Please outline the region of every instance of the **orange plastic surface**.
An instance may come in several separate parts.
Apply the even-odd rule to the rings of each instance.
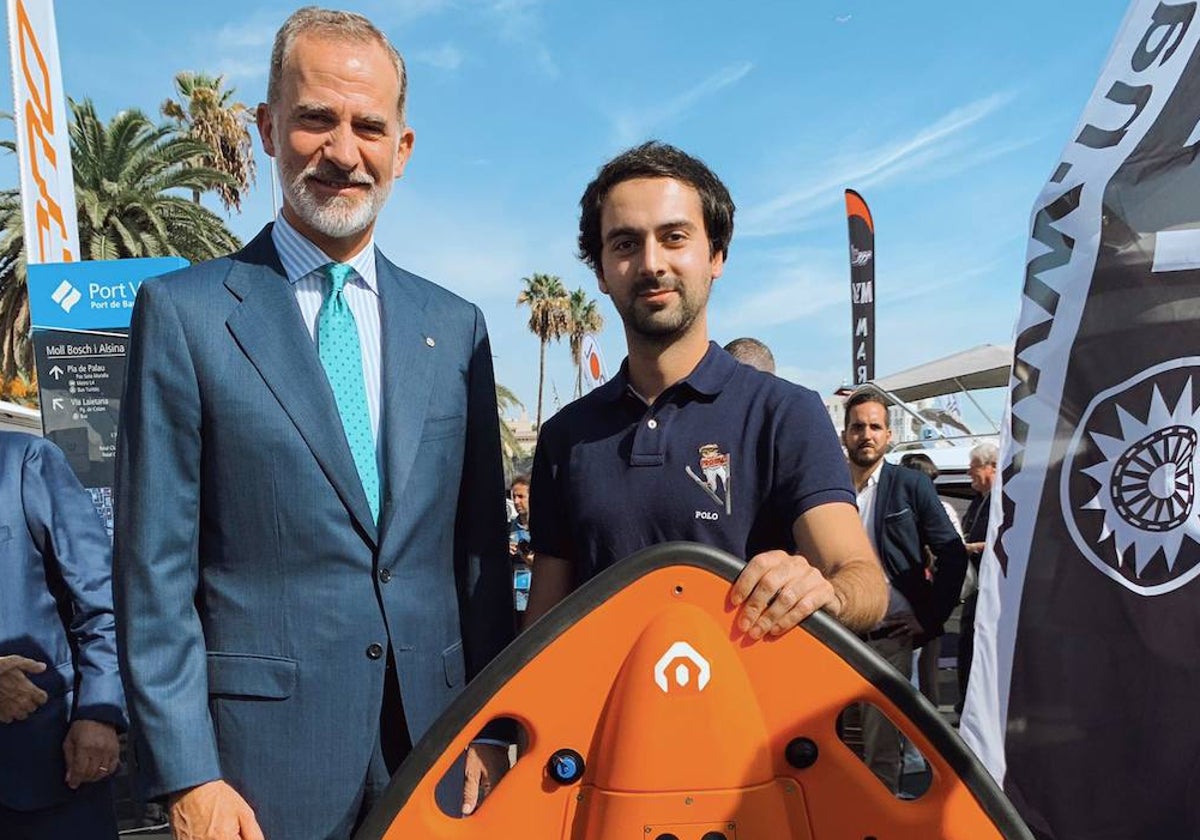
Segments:
[[[569,626],[492,695],[416,786],[384,836],[392,840],[569,840],[630,840],[665,837],[693,840],[722,835],[728,840],[932,840],[986,840],[1002,836],[971,792],[930,742],[889,699],[810,633],[798,629],[780,638],[751,643],[734,627],[735,611],[727,601],[730,582],[704,569],[673,565],[647,573]],[[896,800],[838,737],[834,728],[840,712],[856,700],[874,703],[898,723],[932,765],[933,786],[916,801]],[[514,717],[529,731],[529,745],[512,770],[473,816],[461,820],[444,815],[434,802],[433,786],[484,724],[497,717]],[[563,786],[550,779],[545,766],[559,748],[573,748],[587,760],[581,780]],[[785,745],[799,736],[816,742],[820,756],[810,768],[797,770],[785,760]]]
[[[858,216],[864,220],[870,230],[874,233],[873,223],[873,219],[867,206],[864,199],[854,190],[847,189],[845,192],[845,201],[848,216]]]

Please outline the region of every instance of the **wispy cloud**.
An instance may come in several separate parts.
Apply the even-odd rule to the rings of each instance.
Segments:
[[[363,13],[378,26],[388,32],[389,36],[394,39],[395,30],[420,19],[429,17],[453,10],[460,5],[459,0],[408,0],[398,3],[393,0],[371,0],[357,10]],[[403,43],[398,44],[403,53]]]
[[[271,14],[257,13],[248,19],[223,25],[215,34],[206,33],[196,42],[203,45],[204,53],[220,75],[224,76],[230,83],[262,83],[264,91],[271,49],[276,31],[282,23],[282,18]],[[250,91],[238,91],[248,95]]]
[[[227,23],[219,29],[214,40],[219,48],[232,50],[268,48],[272,45],[275,33],[283,21],[273,16],[267,16],[260,13],[249,20],[233,23]]]
[[[665,103],[641,110],[618,113],[613,118],[614,133],[619,144],[626,145],[643,140],[656,129],[676,121],[704,99],[737,83],[755,68],[752,62],[742,61],[721,68],[684,93]]]
[[[716,294],[717,311],[713,320],[714,328],[724,332],[760,333],[764,330],[809,319],[832,308],[843,308],[849,325],[849,269],[845,250],[841,248],[781,248],[759,255],[735,277],[730,270],[718,283],[731,282]],[[946,271],[947,255],[956,253],[955,243],[928,242],[917,256],[896,255],[886,277],[886,284],[878,287],[877,304],[885,304],[890,318],[896,319],[912,303],[924,308],[936,308],[945,302],[944,294],[948,289],[960,295],[975,282],[993,276],[1005,267],[1002,258],[993,254],[975,254],[973,262],[955,265],[953,271]]]
[[[558,78],[560,70],[543,36],[543,28],[540,12],[544,0],[489,0],[487,7],[490,17],[497,26],[497,33],[501,39],[521,47],[523,53],[532,58],[541,71],[551,78]]]
[[[754,255],[751,261],[736,268],[731,264],[714,295],[719,309],[712,320],[715,331],[755,334],[772,327],[805,319],[830,307],[845,303],[848,296],[847,269],[841,269],[839,259],[843,254],[833,249],[778,249]]]
[[[842,189],[848,186],[863,188],[879,185],[904,176],[924,172],[966,151],[965,135],[975,126],[1011,101],[1012,93],[997,93],[955,109],[911,134],[866,151],[845,155],[821,167],[820,173],[761,204],[747,208],[740,216],[739,231],[742,236],[766,236],[802,229],[809,218],[842,200]],[[1016,147],[1004,147],[1003,152]]]
[[[455,45],[448,42],[436,47],[413,51],[409,57],[413,62],[427,65],[439,70],[450,71],[456,70],[462,65],[465,58],[464,53]]]
[[[265,84],[271,50],[276,32],[287,17],[285,13],[257,12],[244,19],[224,24],[214,33],[210,31],[197,36],[196,43],[202,45],[208,61],[230,80],[246,82],[260,80]],[[456,5],[456,0],[405,0],[405,3],[382,3],[367,11],[368,16],[397,43],[396,30],[419,19],[448,11]],[[462,60],[462,54],[454,54],[452,46],[447,45],[412,55],[413,59],[444,69],[456,69]]]

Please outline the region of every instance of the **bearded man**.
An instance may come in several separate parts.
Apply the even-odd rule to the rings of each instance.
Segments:
[[[887,404],[882,395],[866,389],[849,397],[846,406],[843,440],[856,493],[860,517],[889,580],[887,611],[883,619],[861,635],[869,646],[908,680],[912,673],[912,651],[942,634],[943,625],[957,604],[966,568],[966,548],[938,497],[932,481],[925,474],[889,463],[883,459],[891,443]],[[902,769],[902,750],[900,736],[888,719],[871,705],[863,709],[862,730],[865,762],[892,792],[899,792]],[[927,552],[933,556],[932,567],[927,561]]]
[[[629,353],[614,378],[549,419],[540,430],[531,483],[531,529],[536,568],[525,622],[532,623],[582,582],[644,548],[676,539],[714,546],[748,561],[729,593],[739,610],[738,627],[749,641],[780,635],[821,608],[854,630],[866,630],[884,614],[886,584],[855,509],[848,471],[818,394],[740,363],[708,338],[708,297],[724,269],[733,232],[734,203],[723,183],[704,162],[668,144],[649,142],[620,154],[602,167],[581,198],[579,251],[622,318]]]
[[[285,192],[282,214],[240,253],[144,283],[135,306],[119,447],[115,555],[120,651],[135,733],[137,759],[150,795],[168,797],[177,838],[348,838],[387,784],[390,774],[447,704],[512,637],[511,581],[506,549],[499,434],[490,346],[478,308],[388,262],[373,244],[375,220],[412,152],[414,136],[404,119],[405,73],[402,58],[378,29],[361,16],[309,7],[292,14],[275,38],[266,101],[256,117],[264,149],[276,160]],[[508,766],[504,746],[480,742],[468,752],[464,813]]]

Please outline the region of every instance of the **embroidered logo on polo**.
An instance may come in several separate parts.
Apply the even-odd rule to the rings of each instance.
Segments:
[[[1181,587],[1200,574],[1200,517],[1197,510],[1196,475],[1199,451],[1200,409],[1193,407],[1193,378],[1200,374],[1200,360],[1184,359],[1151,368],[1096,396],[1082,416],[1067,455],[1062,474],[1061,496],[1069,532],[1083,555],[1109,578],[1141,596],[1161,594]]]
[[[718,444],[705,444],[699,447],[700,474],[695,473],[690,465],[684,466],[688,476],[718,505],[723,507],[728,516],[732,511],[731,478],[731,456],[727,453],[721,453]]]

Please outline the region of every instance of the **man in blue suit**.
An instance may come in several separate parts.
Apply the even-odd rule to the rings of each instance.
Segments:
[[[911,680],[914,649],[941,635],[945,622],[957,604],[966,568],[966,551],[961,537],[952,525],[931,481],[925,474],[889,463],[883,459],[891,440],[886,401],[876,393],[863,390],[847,400],[843,437],[862,521],[890,582],[888,608],[883,620],[863,635],[868,645],[906,677]],[[863,741],[866,764],[894,793],[898,790],[902,771],[900,734],[873,706],[863,708]]]
[[[118,671],[112,603],[110,546],[107,533],[90,499],[60,451],[48,441],[21,433],[0,432],[0,631],[0,836],[8,840],[113,840],[117,835],[110,777],[118,767],[118,731],[125,729],[124,700]]]
[[[374,221],[413,150],[413,132],[404,123],[404,63],[384,35],[362,16],[309,7],[292,15],[275,38],[266,102],[257,112],[260,137],[279,168],[285,198],[281,215],[240,253],[144,283],[135,306],[118,459],[116,559],[118,622],[138,760],[152,796],[169,796],[171,823],[178,838],[346,838],[379,795],[401,759],[456,694],[512,637],[511,582],[506,546],[498,419],[489,340],[478,308],[392,264],[373,246]],[[479,743],[468,752],[464,813],[508,765],[504,746]]]

